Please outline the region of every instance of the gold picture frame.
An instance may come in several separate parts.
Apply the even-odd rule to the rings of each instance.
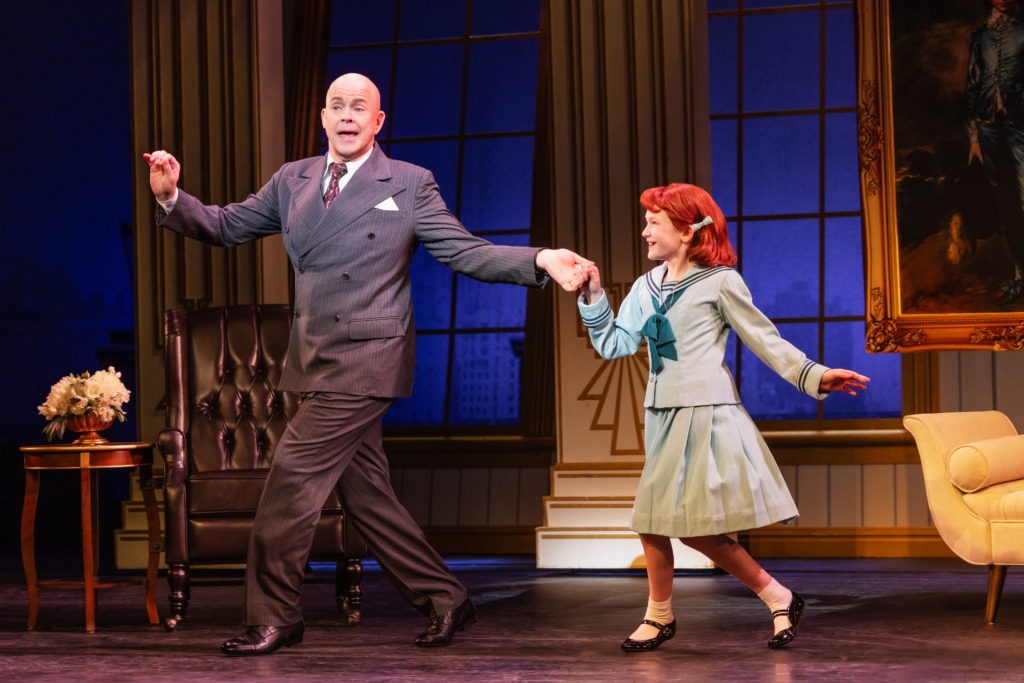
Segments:
[[[857,4],[858,147],[862,204],[864,213],[867,314],[866,348],[868,352],[899,352],[959,349],[1024,349],[1024,296],[1014,294],[1015,272],[1006,227],[1024,229],[1010,210],[977,221],[989,208],[995,213],[997,202],[979,204],[978,198],[996,192],[982,179],[986,164],[972,155],[967,112],[967,68],[971,37],[987,21],[993,10],[980,0],[932,0],[928,3],[891,2],[887,0],[861,0]],[[997,224],[1004,226],[984,238],[977,237]]]

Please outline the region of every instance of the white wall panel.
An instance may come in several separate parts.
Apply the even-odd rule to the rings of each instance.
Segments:
[[[519,495],[519,468],[497,468],[490,471],[490,491],[488,524],[496,526],[513,526],[517,523]]]
[[[920,465],[902,465],[895,465],[895,520],[896,526],[928,526],[930,522],[922,469]]]
[[[802,526],[828,526],[829,510],[829,496],[828,465],[802,465],[797,467],[798,490],[796,500],[800,515],[800,521]]]
[[[520,475],[518,524],[526,526],[539,526],[543,524],[543,498],[550,494],[550,471],[546,468],[523,468]]]
[[[829,475],[829,526],[846,527],[857,527],[862,525],[863,515],[862,482],[862,471],[860,465],[828,465]]]
[[[863,488],[864,494],[863,525],[867,527],[888,527],[896,525],[895,499],[895,482],[894,465],[864,465],[863,470]]]
[[[432,491],[429,522],[430,526],[453,526],[458,524],[459,519],[460,487],[461,481],[460,470],[452,468],[433,469]]]
[[[1016,351],[994,353],[994,392],[996,408],[1006,414],[1020,431],[1024,426],[1024,365],[1024,352]]]
[[[488,524],[488,506],[490,483],[490,470],[481,468],[463,469],[461,475],[460,510],[459,524],[469,526],[482,526]]]

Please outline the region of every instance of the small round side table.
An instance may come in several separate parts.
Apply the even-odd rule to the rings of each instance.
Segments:
[[[86,632],[95,632],[96,589],[144,583],[146,587],[146,606],[150,624],[158,624],[155,597],[155,590],[161,541],[159,520],[153,486],[153,443],[109,443],[82,445],[66,444],[21,447],[26,473],[26,484],[21,533],[22,553],[29,598],[28,629],[35,629],[38,610],[38,592],[40,588],[85,590]],[[145,579],[133,578],[102,579],[98,576],[99,564],[99,546],[97,496],[97,470],[138,467],[147,520],[149,540],[149,561]],[[83,580],[37,580],[34,547],[35,517],[38,498],[40,473],[44,470],[80,470]]]

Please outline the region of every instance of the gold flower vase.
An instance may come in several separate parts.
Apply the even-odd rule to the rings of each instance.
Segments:
[[[72,443],[72,445],[91,445],[107,443],[109,441],[98,433],[105,430],[113,424],[113,420],[104,420],[98,416],[93,414],[88,414],[79,416],[69,416],[66,424],[67,428],[81,434]]]

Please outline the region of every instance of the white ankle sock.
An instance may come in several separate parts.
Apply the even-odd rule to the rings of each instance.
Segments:
[[[665,626],[671,623],[674,619],[671,607],[671,596],[667,600],[660,602],[655,602],[649,598],[648,606],[644,619],[653,621]],[[651,625],[643,623],[628,637],[635,641],[640,641],[653,639],[658,633],[659,629]]]
[[[780,610],[787,610],[792,599],[792,592],[773,579],[758,595],[773,612]],[[774,617],[774,627],[776,633],[791,626],[788,615],[783,615]]]

